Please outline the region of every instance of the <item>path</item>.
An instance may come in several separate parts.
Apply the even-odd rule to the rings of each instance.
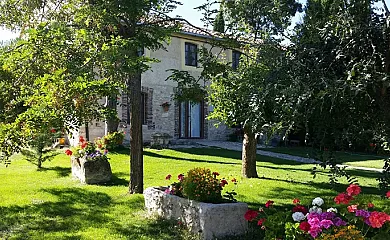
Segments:
[[[282,159],[299,162],[311,164],[309,163],[319,163],[319,161],[314,160],[314,159],[296,156],[290,155],[288,154],[276,153],[268,151],[261,150],[257,150],[257,154],[265,156],[277,158]],[[200,141],[194,141],[194,143],[205,146],[214,147],[238,151],[242,151],[242,143],[238,142],[215,141],[202,140],[198,140]],[[350,169],[369,171],[382,172],[382,169],[372,168],[343,165],[340,164],[339,167],[346,167]],[[257,146],[262,148],[265,146]]]

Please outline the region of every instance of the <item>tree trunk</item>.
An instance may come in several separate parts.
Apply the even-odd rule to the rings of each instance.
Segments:
[[[119,122],[117,117],[115,116],[110,116],[106,119],[105,134],[106,135],[109,133],[115,132],[117,131]],[[107,96],[106,99],[106,107],[110,112],[114,113],[118,112],[116,110],[117,104],[116,95],[111,95],[113,96]]]
[[[244,129],[243,149],[242,152],[242,175],[247,178],[256,178],[258,177],[256,167],[256,157],[257,145],[255,135],[250,128],[250,127],[246,126]]]
[[[143,193],[143,148],[142,129],[141,106],[141,74],[139,73],[134,76],[130,77],[128,84],[130,96],[130,102],[131,106],[130,111],[130,176],[129,193]]]

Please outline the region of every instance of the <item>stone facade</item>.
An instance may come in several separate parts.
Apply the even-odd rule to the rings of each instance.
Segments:
[[[144,191],[145,205],[149,215],[155,215],[167,219],[173,219],[182,222],[192,233],[199,234],[204,240],[219,239],[223,239],[227,236],[241,235],[245,234],[248,228],[248,224],[244,217],[244,215],[248,209],[248,205],[245,203],[232,203],[216,204],[204,203],[186,199],[164,193],[163,190],[155,188],[148,188]]]
[[[143,127],[143,138],[145,142],[150,142],[153,133],[165,133],[173,136],[173,140],[181,138],[180,133],[180,103],[173,101],[172,97],[177,86],[175,82],[165,80],[172,73],[166,70],[172,69],[185,70],[195,77],[199,76],[202,70],[201,66],[196,67],[185,65],[185,43],[197,44],[199,50],[202,46],[211,47],[207,42],[207,37],[183,32],[172,36],[170,44],[166,44],[165,49],[156,50],[156,51],[145,50],[145,55],[149,57],[159,59],[159,63],[151,63],[151,69],[142,74],[142,90],[144,99],[145,119]],[[226,140],[232,130],[221,124],[217,129],[215,126],[215,121],[210,121],[206,119],[209,113],[212,108],[206,103],[202,103],[203,108],[202,133],[200,138],[212,140]],[[118,110],[118,116],[120,120],[119,129],[126,133],[125,142],[129,142],[129,122],[127,106],[127,97],[124,93],[119,99]],[[105,123],[93,121],[89,124],[88,128],[90,141],[105,134]],[[75,140],[70,139],[72,145],[77,144],[78,134],[86,136],[85,127],[81,127],[79,133],[73,135]],[[227,61],[231,61],[232,50],[225,50],[223,54]],[[171,103],[169,108],[166,112],[161,105],[166,102]],[[212,52],[220,53],[221,49],[215,48]]]

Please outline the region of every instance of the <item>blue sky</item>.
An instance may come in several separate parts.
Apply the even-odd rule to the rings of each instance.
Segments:
[[[184,18],[185,18],[193,24],[202,28],[203,24],[200,19],[202,18],[202,14],[198,11],[194,9],[196,7],[206,2],[206,0],[182,0],[183,5],[178,7],[171,15],[174,16],[179,15]],[[2,29],[0,29],[0,41],[14,38],[19,34]],[[294,17],[293,22],[295,22],[300,21],[302,17],[302,14],[298,14]],[[389,7],[390,5],[390,0],[385,0],[385,1]],[[306,0],[299,0],[299,2],[304,3],[302,4],[306,3]]]

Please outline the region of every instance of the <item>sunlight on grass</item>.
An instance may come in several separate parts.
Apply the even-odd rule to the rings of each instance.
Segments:
[[[0,166],[0,177],[3,181],[0,191],[0,238],[28,239],[188,239],[192,237],[170,222],[153,220],[145,217],[143,195],[127,195],[129,176],[129,162],[128,149],[117,153],[110,153],[110,161],[114,176],[112,181],[105,185],[84,185],[71,177],[70,161],[68,157],[63,154],[55,157],[51,162],[45,162],[42,169],[37,171],[36,167],[19,156],[14,157],[11,165],[7,167]],[[320,172],[315,179],[310,173],[313,165],[282,160],[268,157],[258,156],[257,170],[259,175],[259,179],[241,179],[241,156],[240,152],[209,148],[199,149],[159,150],[146,149],[144,158],[145,178],[145,187],[167,185],[172,182],[164,179],[167,174],[174,176],[183,173],[194,167],[205,167],[218,172],[225,178],[229,180],[235,177],[238,181],[237,187],[230,182],[227,186],[227,190],[235,189],[238,193],[237,200],[246,202],[253,208],[258,208],[270,199],[275,200],[275,206],[286,206],[291,204],[291,199],[298,197],[303,201],[310,201],[313,197],[322,196],[330,205],[337,191],[333,190],[327,183],[328,177],[325,172]],[[357,171],[349,171],[358,178],[364,192],[372,194],[377,194],[376,173]],[[380,208],[388,208],[377,195],[367,195]],[[341,185],[338,190],[344,190],[346,185]]]

